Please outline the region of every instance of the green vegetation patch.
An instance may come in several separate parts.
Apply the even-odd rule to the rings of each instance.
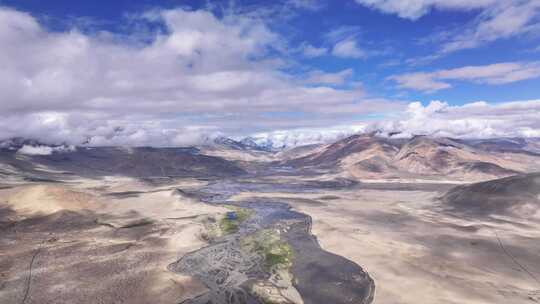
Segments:
[[[228,234],[234,233],[238,231],[240,224],[249,218],[253,214],[253,210],[245,208],[235,207],[229,207],[227,208],[233,210],[224,217],[219,221],[219,226],[223,233]]]
[[[268,270],[287,269],[292,265],[293,252],[289,244],[281,240],[278,232],[270,229],[262,230],[242,240],[241,245],[243,249],[252,252],[256,252],[264,258],[265,264]]]
[[[239,228],[239,221],[234,219],[229,219],[225,217],[221,219],[219,224],[220,228],[225,234],[229,234],[237,232]]]
[[[228,209],[230,209],[234,211],[236,213],[238,221],[241,222],[245,221],[246,220],[252,215],[254,211],[252,209],[237,207],[228,207]]]

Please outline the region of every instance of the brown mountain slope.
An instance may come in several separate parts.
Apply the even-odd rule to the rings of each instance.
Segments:
[[[483,150],[495,152],[508,152],[538,155],[540,154],[540,138],[494,138],[490,139],[463,140],[463,142]]]
[[[529,217],[540,217],[539,206],[540,208],[540,173],[532,173],[530,174],[524,174],[468,185],[459,186],[452,189],[443,196],[441,200],[449,210],[463,214],[477,216],[503,215],[508,216]]]
[[[416,136],[403,145],[399,152],[395,157],[393,163],[399,170],[424,175],[442,175],[450,177],[477,180],[511,175],[517,173],[513,166],[512,162],[497,157],[485,151],[480,150],[448,138],[435,138],[424,136]]]
[[[386,139],[381,137],[377,137],[372,134],[362,134],[360,135],[354,135],[338,141],[332,144],[321,147],[312,153],[298,158],[287,161],[286,164],[290,166],[297,167],[315,166],[320,167],[330,167],[340,165],[347,157],[353,157],[360,161],[378,155],[393,155],[399,148]],[[349,164],[352,160],[347,161]]]
[[[474,147],[463,142],[447,138],[435,138],[427,136],[416,136],[407,140],[397,140],[380,137],[373,133],[352,136],[329,145],[322,146],[308,155],[284,161],[285,165],[297,168],[312,167],[318,168],[333,169],[361,179],[378,178],[444,178],[449,179],[478,181],[513,175],[526,170],[521,162],[499,153],[493,153]]]
[[[201,154],[197,148],[154,148],[144,147],[130,148],[108,147],[81,147],[73,151],[58,153],[53,153],[49,155],[25,155],[9,150],[0,150],[0,175],[12,175],[18,172],[25,175],[45,173],[39,168],[47,168],[47,172],[69,173],[84,176],[122,175],[136,177],[195,177],[218,176],[236,176],[246,173],[233,162],[217,157]]]

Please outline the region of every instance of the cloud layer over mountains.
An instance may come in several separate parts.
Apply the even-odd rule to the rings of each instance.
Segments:
[[[253,131],[268,129],[270,125],[285,127],[298,127],[271,113],[307,113],[318,121],[346,107],[348,113],[361,113],[372,110],[373,104],[361,100],[362,92],[360,88],[339,89],[325,84],[334,82],[335,76],[311,71],[311,79],[321,84],[311,85],[305,84],[305,77],[296,77],[281,70],[287,64],[275,54],[282,52],[285,45],[263,22],[255,17],[236,15],[225,16],[219,19],[209,12],[184,10],[150,11],[131,20],[141,26],[157,25],[158,30],[140,37],[133,33],[127,39],[108,32],[85,34],[76,28],[63,32],[48,32],[32,15],[0,7],[0,43],[3,47],[0,53],[0,85],[1,97],[0,137],[4,138],[13,136],[36,137],[49,141],[86,142],[97,145],[108,144],[146,144],[179,145],[197,142],[209,134],[235,132],[257,123]],[[389,101],[376,104],[376,108],[394,106]]]
[[[148,11],[142,14],[129,16],[128,25],[133,29],[121,34],[104,31],[91,31],[75,26],[62,31],[51,31],[34,16],[14,9],[0,7],[0,67],[0,139],[15,137],[33,138],[48,143],[103,145],[135,145],[176,146],[197,144],[219,135],[247,136],[254,134],[284,142],[297,144],[331,140],[359,130],[379,129],[407,134],[430,133],[453,136],[540,136],[540,101],[511,102],[494,105],[479,103],[451,106],[443,102],[433,102],[428,105],[378,98],[367,95],[360,83],[351,80],[355,73],[351,68],[332,73],[302,67],[289,56],[294,48],[282,36],[271,29],[262,18],[255,15],[230,12],[218,17],[209,11],[180,9]],[[427,74],[406,74],[392,77],[400,86],[423,90],[438,90],[450,86],[445,81],[472,77],[469,72],[455,69]],[[538,74],[538,64],[528,65],[523,62],[522,66],[503,66],[513,70],[503,79],[477,68],[473,81],[502,82],[525,77],[520,68],[526,68],[528,73]],[[360,60],[365,55],[353,40],[338,41],[330,53]],[[414,12],[399,12],[400,16],[415,18],[424,11],[424,7]],[[371,0],[370,5],[389,12],[398,12],[392,6],[381,6]],[[419,77],[427,78],[432,87],[422,87],[414,81]],[[326,52],[312,47],[305,52],[315,55]]]
[[[540,137],[540,100],[533,100],[529,101],[513,102],[495,104],[489,104],[485,102],[478,102],[466,104],[462,106],[450,106],[447,102],[433,101],[425,106],[418,102],[409,104],[404,119],[397,119],[375,123],[372,127],[388,132],[403,132],[402,136],[408,136],[419,134],[460,138],[520,137]]]
[[[447,102],[432,101],[426,107],[419,102],[410,103],[404,113],[382,120],[360,123],[355,125],[339,126],[325,129],[321,128],[270,132],[257,135],[261,141],[270,140],[277,146],[293,146],[301,144],[310,144],[320,142],[329,142],[360,132],[369,132],[378,131],[382,136],[405,137],[410,137],[414,135],[431,135],[440,137],[467,138],[522,137],[540,137],[540,100],[502,103],[498,104],[489,104],[485,102],[478,102],[466,104],[462,106],[450,106]]]

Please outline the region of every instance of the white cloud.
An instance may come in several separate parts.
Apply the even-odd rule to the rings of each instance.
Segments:
[[[504,84],[540,77],[540,62],[506,62],[482,66],[468,66],[454,69],[440,70],[428,73],[424,72],[420,72],[391,76],[390,78],[398,83],[398,87],[430,92],[450,88],[452,85],[447,81],[454,80],[467,81],[484,84],[497,85]]]
[[[354,134],[364,132],[366,129],[367,124],[355,124],[353,125],[346,125],[330,126],[322,128],[302,128],[287,130],[278,130],[270,132],[259,133],[251,135],[257,144],[270,145],[275,148],[293,147],[312,144],[325,143],[329,143]]]
[[[331,53],[335,56],[345,58],[363,58],[367,56],[367,53],[359,47],[355,39],[353,37],[337,42],[334,46]]]
[[[420,102],[410,103],[404,117],[373,124],[368,129],[378,129],[388,133],[393,132],[402,132],[401,136],[419,135],[423,134],[428,135],[461,138],[519,137],[540,137],[540,100],[530,100],[492,104],[481,102],[476,102],[458,106],[451,106],[445,102],[433,101],[424,107]]]
[[[304,56],[310,58],[318,57],[326,55],[329,51],[328,48],[322,47],[316,47],[310,44],[303,44],[301,47],[301,51]]]
[[[393,76],[389,78],[397,82],[399,87],[402,88],[413,89],[428,92],[433,92],[439,90],[446,89],[451,87],[451,85],[445,82],[435,80],[435,76],[430,73],[416,72],[418,73],[412,73]]]
[[[323,35],[323,37],[327,44],[332,45],[330,52],[333,56],[344,58],[352,58],[357,59],[379,54],[380,52],[375,51],[359,46],[358,40],[362,33],[362,29],[357,26],[348,26],[341,26],[333,29]]]
[[[17,152],[17,153],[27,155],[50,155],[54,153],[59,153],[72,152],[76,150],[77,149],[73,146],[53,146],[55,147],[49,146],[40,145],[36,146],[28,145],[23,145]]]
[[[447,79],[470,80],[490,84],[502,84],[514,82],[527,79],[535,78],[540,76],[540,63],[536,62],[527,63],[519,62],[507,62],[505,63],[500,63],[483,66],[470,66],[448,70],[443,70],[436,72],[436,77],[442,79]]]
[[[427,14],[433,9],[442,10],[465,11],[475,10],[479,14],[471,22],[452,30],[446,30],[435,35],[435,39],[440,41],[436,41],[437,45],[442,45],[438,55],[445,54],[465,49],[475,48],[496,40],[514,37],[522,34],[537,32],[540,28],[540,0],[478,0],[474,1],[466,0],[356,0],[357,3],[390,14],[395,14],[402,18],[415,20]]]
[[[415,20],[428,13],[433,9],[448,10],[470,10],[474,9],[485,8],[497,2],[494,0],[478,0],[474,1],[464,0],[354,0],[359,4],[372,8],[377,9],[385,13],[396,14],[402,18],[405,18]]]
[[[139,114],[122,115],[114,114],[106,116],[101,113],[75,113],[42,112],[37,113],[2,115],[0,134],[0,138],[7,138],[18,137],[36,139],[41,142],[53,144],[61,144],[65,143],[78,145],[83,143],[92,146],[146,146],[183,146],[203,142],[220,134],[219,130],[215,127],[204,125],[189,124],[182,120],[178,121],[173,118],[167,119],[163,118],[159,119],[152,115],[147,116]]]
[[[52,154],[53,150],[53,148],[48,146],[33,146],[25,145],[16,152],[20,154],[31,155],[48,155]]]
[[[0,138],[19,136],[39,139],[46,142],[77,144],[84,142],[96,145],[185,145],[199,142],[219,133],[236,133],[294,127],[336,119],[345,119],[353,113],[377,112],[379,104],[383,109],[391,108],[391,102],[370,103],[362,101],[363,91],[355,87],[340,89],[325,85],[339,83],[347,75],[298,75],[286,73],[282,53],[285,39],[269,29],[261,19],[251,15],[229,14],[219,18],[207,11],[189,11],[181,9],[149,12],[129,19],[135,30],[149,22],[161,24],[163,32],[145,33],[142,42],[136,31],[130,35],[117,36],[113,33],[86,34],[74,28],[61,32],[54,32],[45,28],[30,14],[6,8],[0,8],[0,67]],[[280,121],[267,113],[299,113],[304,119],[284,119]],[[319,77],[320,85],[306,84],[305,79],[311,76]],[[348,113],[335,110],[348,108]]]
[[[478,47],[487,43],[501,39],[509,38],[528,33],[538,32],[540,28],[540,2],[536,0],[515,0],[511,1],[498,1],[496,5],[491,6],[487,8],[470,24],[465,29],[461,28],[452,33],[450,39],[444,42],[441,49],[442,54],[449,53],[460,50]]]
[[[467,103],[460,106],[450,106],[447,102],[437,101],[432,101],[426,105],[419,102],[412,102],[401,112],[392,116],[388,116],[381,120],[358,122],[345,125],[335,125],[323,127],[301,128],[257,133],[252,135],[258,143],[265,144],[269,143],[276,147],[291,147],[319,143],[329,143],[357,133],[376,131],[382,132],[382,135],[399,132],[396,136],[401,138],[410,137],[414,135],[427,135],[458,138],[526,137],[540,137],[540,100],[526,100],[491,104],[483,101]]]
[[[364,127],[362,120],[400,111],[406,106],[399,102],[381,99],[367,99],[363,90],[351,82],[352,71],[348,69],[331,73],[310,70],[293,63],[302,73],[288,73],[286,56],[287,40],[273,32],[262,20],[251,15],[234,14],[217,17],[206,11],[188,11],[180,9],[150,12],[132,19],[131,23],[160,23],[164,32],[145,33],[143,42],[136,32],[120,37],[112,33],[86,34],[74,28],[63,32],[53,32],[42,26],[29,14],[0,7],[0,108],[0,139],[20,136],[58,144],[179,146],[199,143],[219,135],[271,134],[277,141],[305,143],[330,140],[352,132],[348,126]],[[488,127],[484,134],[538,134],[538,108],[531,108],[532,102],[501,105],[473,104],[458,108],[444,106],[434,112],[433,107],[409,106],[411,122],[389,121],[390,125],[413,131],[426,131],[416,121],[433,125],[445,132],[460,130],[462,135]],[[399,75],[392,77],[403,87],[431,91],[449,88],[455,80],[492,84],[508,83],[538,76],[539,63],[511,62],[499,64]],[[343,28],[331,34],[325,44],[336,44],[331,51],[345,57],[361,58],[367,55],[356,43],[358,28]],[[338,121],[345,126],[331,127]],[[288,128],[295,135],[286,136]],[[315,53],[324,51],[313,47]],[[346,84],[347,89],[335,87]]]

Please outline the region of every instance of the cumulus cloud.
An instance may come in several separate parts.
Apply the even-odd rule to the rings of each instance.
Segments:
[[[468,66],[454,69],[440,70],[428,73],[424,72],[420,72],[391,76],[390,79],[396,81],[399,87],[428,92],[432,92],[452,87],[448,80],[456,80],[473,82],[483,84],[497,85],[504,84],[540,77],[540,62],[507,62],[481,66]]]
[[[248,14],[225,14],[219,18],[209,11],[179,9],[150,11],[129,19],[134,29],[156,23],[161,30],[139,36],[136,31],[121,36],[99,30],[97,34],[88,34],[75,28],[60,32],[47,29],[28,13],[0,7],[0,67],[0,138],[20,136],[56,143],[104,145],[185,145],[197,143],[222,133],[246,133],[246,126],[251,126],[250,130],[257,131],[299,126],[300,121],[288,119],[276,122],[274,113],[297,113],[308,121],[324,121],[324,117],[378,111],[378,106],[362,100],[363,91],[355,87],[339,89],[329,85],[342,82],[349,72],[336,75],[311,74],[307,76],[287,73],[283,52],[283,38],[271,30],[261,18]],[[348,113],[338,114],[335,109],[348,108]],[[379,102],[380,108],[387,108],[391,102]],[[305,83],[308,77],[320,84]]]
[[[131,17],[132,33],[118,34],[100,31],[89,34],[74,27],[64,31],[49,30],[28,13],[0,7],[0,108],[0,139],[15,137],[33,138],[45,143],[136,146],[184,146],[208,141],[217,136],[260,134],[284,144],[329,141],[368,127],[363,121],[377,119],[408,108],[412,120],[421,120],[445,130],[459,130],[460,124],[491,127],[493,131],[485,134],[508,134],[503,125],[516,126],[517,134],[536,134],[539,120],[529,102],[519,105],[513,103],[505,107],[475,104],[460,108],[444,105],[438,110],[420,105],[412,106],[397,101],[369,98],[359,84],[352,81],[352,69],[333,72],[315,71],[287,58],[287,39],[272,31],[263,20],[253,14],[225,13],[219,17],[206,10],[191,11],[186,9],[155,10]],[[511,62],[499,64],[399,75],[392,77],[402,87],[431,91],[448,88],[456,81],[467,81],[491,84],[502,84],[539,76],[539,64],[535,62]],[[342,27],[324,37],[328,49],[305,45],[304,54],[315,56],[328,53],[349,58],[364,58],[367,52],[357,45],[358,28]],[[382,125],[415,132],[424,130],[415,124],[392,120]],[[141,33],[137,29],[150,25],[158,30]],[[467,113],[454,118],[443,113]],[[498,112],[489,117],[483,116],[488,110]],[[422,119],[413,114],[428,111]],[[467,122],[452,122],[470,116]],[[338,121],[341,126],[333,127]]]
[[[18,137],[34,139],[51,144],[71,144],[75,145],[84,144],[92,146],[185,146],[207,141],[219,135],[220,131],[215,127],[203,125],[190,124],[188,120],[177,120],[173,118],[162,118],[158,120],[154,115],[125,115],[94,113],[76,113],[40,112],[38,113],[3,115],[1,123],[0,138],[9,138]]]
[[[48,155],[52,154],[53,150],[53,148],[48,146],[33,146],[25,145],[16,152],[20,154],[31,155]]]
[[[367,56],[367,52],[360,48],[357,43],[355,38],[351,37],[344,40],[338,42],[333,46],[332,53],[334,56],[346,58],[363,58]]]
[[[410,103],[403,118],[373,123],[366,129],[371,130],[381,130],[387,133],[396,132],[401,132],[401,136],[424,135],[442,136],[460,138],[520,137],[540,137],[540,100],[530,100],[492,104],[481,102],[470,103],[460,106],[450,106],[447,102],[433,101],[424,106],[419,102]]]
[[[377,131],[380,135],[404,138],[408,138],[415,135],[428,135],[444,137],[463,138],[525,137],[540,137],[540,100],[526,100],[492,104],[482,101],[469,103],[459,106],[452,106],[442,101],[432,101],[425,105],[419,102],[412,102],[398,115],[391,115],[382,119],[371,121],[361,121],[345,125],[335,125],[323,127],[300,128],[256,133],[251,136],[258,144],[270,145],[275,148],[290,147],[321,143],[330,143],[354,134]]]

